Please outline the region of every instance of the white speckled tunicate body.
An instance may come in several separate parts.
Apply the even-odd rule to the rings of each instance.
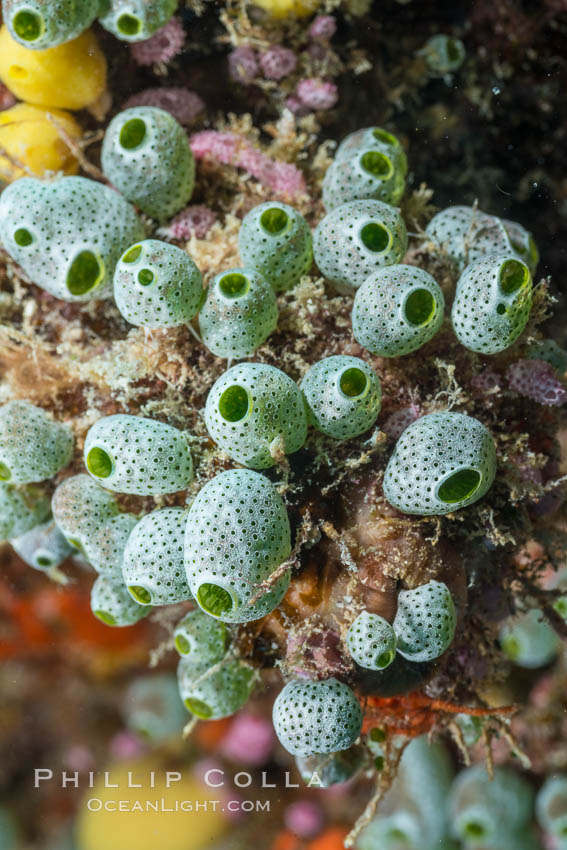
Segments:
[[[148,39],[159,29],[167,23],[174,13],[177,5],[177,0],[110,0],[99,20],[103,27],[114,35],[118,39],[129,42],[136,42]]]
[[[85,540],[84,547],[86,557],[97,572],[109,576],[115,581],[122,581],[122,567],[124,552],[128,539],[138,520],[133,514],[122,513],[108,519]]]
[[[360,734],[362,723],[362,712],[356,696],[347,685],[333,678],[321,681],[293,680],[286,684],[276,699],[273,709],[273,720],[275,731],[283,747],[293,755],[305,757],[317,753],[331,753],[347,749],[351,746]]]
[[[231,470],[218,475],[203,487],[192,504],[188,515],[185,542],[185,564],[189,586],[197,602],[206,612],[227,622],[247,622],[265,615],[278,605],[289,586],[290,576],[289,570],[268,590],[260,593],[259,583],[263,582],[289,557],[291,550],[289,521],[283,500],[273,485],[261,474],[248,470]],[[254,604],[249,603],[258,593],[260,597]]]
[[[406,154],[398,138],[382,128],[376,127],[370,127],[360,129],[348,135],[343,139],[338,147],[334,158],[336,162],[347,159],[356,151],[377,149],[395,161],[396,168],[405,179],[408,167]]]
[[[55,521],[51,520],[36,527],[9,541],[17,554],[28,564],[39,571],[48,571],[58,566],[73,553],[73,549],[56,525]]]
[[[17,486],[0,482],[0,541],[5,541],[23,534],[29,531],[47,519],[50,511],[50,502],[48,494],[41,486],[31,485]]]
[[[202,276],[197,266],[188,254],[180,248],[159,240],[149,239],[130,247],[120,258],[114,273],[114,295],[117,306],[124,318],[133,325],[151,328],[167,328],[189,323],[196,314],[200,304],[203,292]]]
[[[124,581],[134,599],[142,604],[165,605],[177,603],[191,598],[191,593],[188,587],[184,565],[184,540],[187,517],[187,510],[177,507],[156,510],[145,516],[139,521],[129,537],[124,553],[122,573]]]
[[[564,838],[567,832],[567,775],[559,773],[548,777],[539,791],[536,798],[536,810],[537,820],[541,828],[559,838]]]
[[[393,625],[397,638],[397,651],[405,658],[414,662],[426,662],[436,659],[446,651],[453,641],[456,625],[456,611],[450,591],[444,583],[433,580],[412,590],[399,591],[397,612]]]
[[[52,498],[52,506],[53,518],[64,535],[72,544],[77,545],[84,551],[97,530],[108,520],[119,512],[113,495],[107,492],[85,473],[66,478],[56,489]]]
[[[339,292],[351,293],[359,287],[370,274],[379,268],[400,262],[407,248],[407,231],[399,210],[378,200],[359,200],[347,203],[335,208],[321,220],[314,231],[313,240],[314,257],[320,272]]]
[[[101,156],[102,169],[106,177],[130,201],[136,204],[143,212],[161,222],[170,218],[187,204],[193,192],[195,168],[194,160],[185,131],[170,113],[156,107],[142,106],[124,110],[114,117],[108,126],[104,137]]]
[[[221,621],[212,617],[199,609],[195,609],[187,614],[176,626],[174,632],[174,640],[176,648],[180,655],[189,659],[195,664],[214,664],[220,661],[225,655],[227,640],[227,632],[225,624]]]
[[[405,178],[397,159],[388,155],[376,146],[353,151],[350,155],[333,161],[325,173],[322,186],[322,196],[325,209],[329,211],[347,202],[363,199],[373,199],[396,205],[402,196],[405,188]]]
[[[382,670],[391,664],[395,657],[397,639],[396,634],[391,624],[381,616],[364,610],[353,622],[348,631],[346,641],[347,648],[355,662],[362,667],[373,670]]]
[[[212,353],[219,357],[232,358],[240,358],[252,354],[258,346],[262,344],[277,326],[278,314],[277,301],[273,287],[260,273],[252,269],[238,268],[218,274],[209,285],[206,301],[199,314],[199,325],[203,342]]]
[[[31,281],[53,295],[67,301],[84,301],[108,297],[111,293],[114,268],[120,256],[127,247],[144,236],[143,227],[132,206],[117,192],[99,182],[81,177],[68,176],[60,178],[50,183],[26,177],[12,182],[0,195],[0,240],[10,255],[22,268]]]
[[[545,617],[542,611],[536,608],[532,608],[527,611],[523,611],[505,621],[500,631],[499,638],[501,647],[505,656],[516,665],[528,669],[536,669],[550,663],[557,655],[561,647],[561,642],[554,629]]]
[[[375,422],[379,413],[381,404],[381,387],[379,379],[371,368],[361,358],[339,355],[333,355],[315,363],[305,375],[300,385],[306,402],[309,422],[318,430],[327,435],[336,439],[350,439],[368,430]]]
[[[107,625],[121,627],[132,625],[150,613],[152,607],[140,605],[133,600],[123,583],[116,582],[106,575],[99,575],[93,585],[91,592],[91,608],[95,616]]]
[[[13,38],[28,49],[39,50],[46,50],[76,38],[95,20],[99,11],[99,0],[60,0],[48,3],[37,0],[2,0],[2,17]],[[24,21],[24,16],[28,16]]]
[[[188,658],[181,658],[178,665],[178,682],[180,695],[188,710],[201,719],[213,720],[230,716],[243,707],[248,700],[252,691],[255,678],[254,669],[244,662],[234,659],[227,659],[217,664],[210,666],[204,664],[197,668]]]
[[[468,349],[485,354],[494,354],[504,350],[514,343],[526,326],[530,313],[532,301],[532,279],[527,265],[509,255],[491,257],[471,264],[464,270],[458,281],[452,311],[453,327],[460,342]]]
[[[496,455],[494,441],[489,431],[481,422],[467,415],[447,411],[423,416],[408,426],[399,438],[387,467],[384,479],[384,494],[389,502],[400,511],[409,514],[435,515],[449,513],[477,501],[488,491],[494,480],[496,469]]]
[[[433,338],[443,323],[445,301],[440,287],[429,273],[417,267],[403,264],[396,264],[373,272],[362,284],[355,295],[352,313],[353,335],[358,342],[375,355],[386,357],[396,357],[411,353]]]
[[[263,363],[243,363],[232,367],[215,382],[208,395],[205,410],[205,421],[210,436],[233,460],[255,469],[263,469],[274,465],[274,445],[277,441],[277,450],[289,454],[299,450],[304,444],[307,434],[307,417],[302,395],[296,384],[281,370]]]
[[[40,482],[52,477],[71,461],[74,441],[72,432],[67,426],[52,419],[43,409],[25,401],[13,401],[0,406],[0,480],[15,483],[25,483]]]
[[[84,451],[85,464],[89,472],[105,487],[118,492],[145,495],[171,493],[186,489],[193,476],[192,459],[186,436],[178,429],[158,421],[142,417],[123,414],[117,414],[99,419],[90,429],[87,434]]]
[[[289,289],[299,281],[300,277],[308,272],[312,262],[312,240],[310,228],[302,215],[292,207],[280,202],[270,201],[254,207],[244,218],[239,231],[238,242],[239,253],[244,266],[254,269],[264,276],[277,292]]]

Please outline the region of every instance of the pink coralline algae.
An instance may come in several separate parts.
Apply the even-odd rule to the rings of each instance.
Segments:
[[[332,38],[336,31],[336,22],[334,17],[329,15],[322,15],[316,17],[310,27],[309,32],[310,37],[314,39],[328,40]]]
[[[382,430],[391,438],[397,440],[409,425],[422,415],[419,409],[415,404],[408,407],[402,408],[391,414],[382,426]]]
[[[183,48],[185,41],[185,33],[181,19],[177,17],[173,17],[149,39],[131,45],[131,51],[134,59],[139,65],[147,66],[159,63],[166,64],[178,55]]]
[[[567,390],[556,374],[551,364],[541,360],[519,360],[507,369],[506,376],[510,388],[519,394],[541,404],[549,406],[559,406],[567,401]]]
[[[237,47],[231,53],[228,58],[229,75],[234,81],[246,84],[250,83],[259,73],[259,68],[255,50],[249,47]]]
[[[302,104],[310,109],[315,111],[331,109],[336,103],[338,99],[338,89],[334,83],[315,78],[309,78],[299,82],[296,90],[296,94]]]
[[[276,45],[264,52],[260,58],[260,65],[263,73],[266,78],[274,80],[279,80],[287,76],[293,72],[297,65],[297,59],[295,53],[290,49]]]
[[[190,140],[191,148],[196,159],[209,157],[222,163],[241,168],[267,187],[275,194],[291,199],[306,194],[305,180],[300,170],[292,164],[274,160],[235,133],[207,130],[193,135]]]
[[[203,239],[217,219],[214,212],[204,205],[190,205],[180,212],[164,227],[160,229],[159,233],[164,237],[183,242],[188,240],[194,236],[199,239]]]
[[[322,809],[317,803],[306,800],[298,800],[287,807],[284,814],[284,820],[287,828],[301,838],[310,838],[318,834],[324,826],[324,814]]]
[[[275,739],[273,728],[270,722],[264,717],[244,712],[242,712],[235,717],[228,731],[220,743],[220,752],[226,758],[232,761],[254,767],[258,767],[267,763],[273,750]]]
[[[500,379],[498,374],[488,369],[487,368],[472,378],[471,383],[473,389],[473,393],[478,396],[483,396],[495,392],[499,387]]]
[[[150,106],[162,109],[170,113],[181,125],[188,125],[194,122],[197,116],[204,110],[205,106],[202,100],[195,92],[179,87],[157,87],[147,89],[129,98],[124,105],[123,109],[140,106]]]

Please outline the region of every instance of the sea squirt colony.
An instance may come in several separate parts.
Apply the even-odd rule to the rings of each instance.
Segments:
[[[143,516],[120,512],[113,493],[153,496],[185,491],[195,475],[190,444],[184,431],[157,420],[124,414],[101,417],[88,431],[84,448],[85,473],[63,479],[50,499],[41,484],[69,464],[74,443],[71,430],[28,401],[12,401],[0,407],[0,532],[34,568],[50,571],[72,551],[80,551],[99,574],[92,589],[92,612],[109,626],[129,626],[157,607],[193,599],[195,606],[175,627],[179,691],[188,710],[199,719],[218,719],[234,713],[247,702],[258,678],[254,665],[240,658],[231,641],[231,627],[264,617],[279,606],[291,583],[292,538],[286,505],[276,486],[261,471],[282,464],[305,444],[310,427],[333,440],[349,440],[373,428],[380,414],[382,391],[379,376],[362,358],[339,353],[313,364],[299,386],[279,368],[250,360],[230,365],[210,389],[203,414],[210,437],[240,467],[221,472],[205,484],[189,507],[159,508]],[[182,249],[146,236],[134,206],[162,223],[184,207],[192,194],[195,166],[185,133],[170,114],[149,106],[119,112],[107,128],[102,151],[102,170],[118,191],[84,177],[66,176],[49,183],[23,176],[5,189],[0,199],[0,241],[35,284],[63,300],[84,302],[112,295],[126,321],[151,330],[198,322],[202,342],[215,355],[233,360],[250,357],[278,326],[277,295],[296,285],[313,263],[337,292],[354,295],[352,326],[355,341],[374,355],[394,359],[416,351],[435,336],[444,321],[445,301],[439,285],[426,270],[402,263],[409,239],[397,204],[404,190],[408,162],[398,138],[378,127],[360,130],[343,140],[322,184],[326,213],[312,233],[302,214],[287,204],[269,201],[256,206],[243,218],[238,239],[242,266],[219,273],[206,289],[196,263]],[[499,220],[468,207],[452,207],[437,214],[428,227],[427,237],[461,267],[451,319],[458,341],[473,352],[496,353],[512,345],[528,323],[537,251],[529,234],[518,224]],[[422,416],[403,431],[394,448],[384,475],[384,495],[401,514],[440,516],[469,506],[487,494],[496,475],[496,452],[490,430],[476,418],[447,410]],[[398,655],[415,662],[433,662],[450,647],[458,624],[454,598],[444,582],[434,580],[400,592],[393,622],[366,609],[353,615],[344,643],[359,668],[384,671]],[[350,749],[362,731],[362,710],[350,686],[333,677],[317,681],[290,678],[275,702],[273,722],[282,745],[300,759]],[[4,16],[13,35],[28,47],[58,44],[77,35],[98,13],[94,3],[75,4],[76,16],[54,42],[51,23],[30,7],[4,0]],[[146,38],[170,16],[168,4],[149,3],[141,7],[117,0],[101,22],[122,39]]]

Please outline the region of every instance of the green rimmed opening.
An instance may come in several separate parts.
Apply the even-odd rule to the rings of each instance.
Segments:
[[[289,217],[285,211],[277,207],[273,207],[266,210],[261,214],[260,223],[263,229],[271,235],[276,235],[282,232],[288,225],[289,221]]]
[[[237,385],[233,385],[226,388],[219,399],[218,408],[220,416],[227,422],[237,422],[243,419],[249,411],[250,407],[250,399],[248,393],[244,387]]]
[[[191,646],[188,640],[182,635],[177,635],[174,640],[175,646],[180,655],[188,655],[191,650]]]
[[[211,707],[204,702],[196,698],[187,698],[184,703],[188,711],[200,719],[209,719],[213,713]]]
[[[30,231],[25,228],[20,228],[15,231],[13,236],[14,242],[20,247],[27,247],[33,243],[33,237]]]
[[[122,262],[130,264],[135,263],[139,258],[141,254],[142,250],[142,245],[135,245],[126,251],[122,258]]]
[[[374,727],[370,733],[370,739],[374,742],[383,743],[387,738],[386,732],[383,728],[379,727]]]
[[[145,122],[139,118],[132,118],[124,123],[120,131],[119,140],[121,147],[127,150],[132,150],[140,146],[146,137],[147,130]]]
[[[505,261],[501,266],[499,272],[499,283],[501,291],[508,295],[513,294],[528,284],[530,279],[530,274],[526,265],[517,260],[510,259]]]
[[[43,568],[47,568],[51,566],[53,562],[52,559],[46,556],[39,556],[36,558],[36,562],[38,566]]]
[[[501,639],[501,647],[503,652],[510,660],[514,660],[518,658],[520,654],[521,648],[520,644],[517,638],[512,635],[508,635]]]
[[[145,286],[150,285],[154,280],[155,276],[153,272],[149,269],[142,269],[138,274],[137,279],[140,285]]]
[[[556,610],[559,615],[565,619],[567,619],[567,597],[561,597],[553,604],[553,608]]]
[[[404,313],[407,320],[412,326],[423,326],[429,323],[433,319],[436,309],[436,302],[434,297],[427,289],[419,288],[412,291],[407,298],[404,305]]]
[[[11,478],[11,471],[8,466],[4,463],[0,461],[0,481],[9,481]]]
[[[66,283],[67,288],[72,295],[80,296],[86,294],[100,284],[104,276],[104,268],[102,263],[96,255],[90,251],[86,250],[79,253],[72,262],[67,274]]]
[[[219,290],[226,298],[237,298],[241,297],[247,293],[250,287],[249,279],[244,274],[233,272],[225,275],[220,279],[218,284]]]
[[[460,61],[462,57],[462,52],[460,44],[455,38],[449,37],[446,42],[446,46],[447,56],[450,62],[453,63]]]
[[[116,618],[111,614],[102,610],[97,610],[93,612],[100,621],[109,626],[112,626],[116,625]]]
[[[67,538],[68,543],[75,548],[82,554],[84,555],[85,553],[84,547],[80,541],[74,538]]]
[[[17,36],[24,41],[30,43],[38,40],[45,31],[45,25],[43,19],[37,12],[29,10],[21,10],[16,13],[12,20],[12,27]]]
[[[105,450],[99,447],[93,447],[88,453],[86,460],[86,464],[89,471],[94,476],[98,478],[106,478],[110,476],[112,472],[113,466],[112,460]]]
[[[390,231],[383,225],[376,222],[369,222],[360,230],[360,238],[365,247],[369,250],[376,253],[382,253],[390,246],[392,239]]]
[[[394,658],[395,654],[395,650],[388,650],[388,651],[381,653],[376,662],[379,669],[383,669],[390,665]]]
[[[345,370],[340,377],[339,385],[342,393],[349,398],[356,398],[362,395],[366,392],[369,383],[368,378],[364,371],[356,367],[352,367]]]
[[[401,829],[397,827],[393,827],[388,829],[386,834],[386,838],[388,842],[392,841],[401,842],[401,841],[408,842],[410,839],[406,832]]]
[[[232,610],[233,606],[233,601],[231,595],[223,588],[217,585],[210,583],[204,583],[199,588],[197,594],[197,600],[201,608],[207,613],[214,616],[220,616]]]
[[[473,838],[479,838],[483,837],[486,833],[486,828],[482,823],[475,821],[469,821],[464,825],[463,829],[463,833],[466,837]]]
[[[361,167],[367,172],[373,176],[380,179],[386,179],[392,175],[393,171],[393,167],[390,159],[385,155],[378,151],[373,150],[365,152],[360,159]]]
[[[118,19],[116,25],[119,32],[123,35],[132,37],[139,34],[142,28],[142,22],[140,18],[130,13],[123,13]]]
[[[446,479],[440,486],[437,493],[438,498],[447,504],[457,503],[472,497],[479,487],[481,482],[481,475],[477,470],[470,468],[465,468],[455,472]]]
[[[152,600],[151,593],[145,588],[141,586],[128,586],[128,591],[135,601],[142,605],[146,605],[150,604]]]
[[[390,145],[396,147],[399,145],[398,141],[395,136],[394,136],[385,130],[381,128],[374,128],[372,132],[373,137],[384,144]]]

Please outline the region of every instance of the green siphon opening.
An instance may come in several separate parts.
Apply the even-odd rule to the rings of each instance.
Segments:
[[[66,282],[67,288],[72,295],[80,296],[87,293],[100,284],[104,276],[104,269],[101,261],[97,258],[93,252],[87,250],[79,253],[72,262],[67,275]]]
[[[181,635],[177,635],[174,640],[177,651],[182,655],[188,655],[191,650],[191,646],[189,642],[185,637]]]
[[[13,238],[16,244],[21,247],[28,247],[33,241],[32,235],[29,230],[24,228],[20,228],[15,231]]]
[[[143,286],[148,286],[153,282],[154,278],[154,273],[149,269],[142,269],[138,274],[137,278],[139,283]]]
[[[83,554],[85,554],[84,548],[81,542],[76,539],[72,538],[67,538],[69,544],[75,548],[80,552]]]
[[[36,560],[37,565],[41,567],[47,567],[51,566],[53,560],[48,557],[44,556],[39,556]]]
[[[380,669],[382,669],[388,666],[392,663],[395,653],[396,652],[392,650],[388,650],[380,655],[377,660],[377,664]]]
[[[112,626],[116,624],[116,620],[114,616],[107,612],[100,610],[98,610],[93,612],[96,617],[101,621],[107,625]]]
[[[86,464],[89,471],[94,476],[98,478],[106,478],[111,475],[113,467],[112,461],[109,455],[102,449],[98,447],[93,447],[88,453],[86,460]]]
[[[476,469],[466,468],[457,471],[448,477],[440,486],[437,494],[439,499],[448,504],[457,503],[472,497],[480,485],[481,481],[481,475]]]
[[[567,619],[567,597],[562,597],[556,601],[553,605],[553,607],[557,612],[561,616],[565,619]]]
[[[377,178],[384,179],[390,177],[393,171],[393,167],[389,158],[379,151],[371,150],[363,154],[360,159],[360,163],[363,169]]]
[[[446,42],[447,56],[451,63],[458,62],[461,58],[461,52],[459,43],[453,38],[449,37]]]
[[[206,612],[214,616],[219,616],[232,610],[233,606],[233,601],[231,595],[223,588],[217,585],[210,583],[204,583],[199,587],[197,595],[197,600],[202,609]]]
[[[127,150],[132,150],[138,147],[143,142],[146,135],[146,124],[141,118],[132,118],[124,123],[120,131],[119,140],[121,147]]]
[[[508,635],[501,640],[501,646],[503,651],[509,659],[514,660],[519,656],[520,650],[520,644],[516,637],[512,635]]]
[[[250,285],[247,277],[240,273],[230,273],[223,276],[219,281],[218,285],[219,289],[224,296],[230,298],[236,298],[241,297],[247,293]]]
[[[142,245],[136,245],[127,250],[127,252],[122,256],[122,261],[129,264],[134,263],[138,260],[142,251]]]
[[[340,377],[339,385],[342,393],[349,398],[355,398],[360,396],[367,390],[368,384],[368,376],[360,369],[355,367],[346,369]]]
[[[516,292],[527,284],[530,278],[530,274],[528,268],[521,262],[517,260],[506,260],[501,266],[499,272],[499,282],[501,291],[508,295]]]
[[[129,13],[125,13],[120,16],[117,21],[117,28],[121,34],[128,36],[133,36],[138,34],[142,27],[142,21],[136,16]]]
[[[422,326],[427,324],[431,321],[435,314],[436,306],[436,302],[433,295],[426,289],[420,288],[412,291],[406,299],[404,307],[404,313],[407,320],[411,325],[418,326]]]
[[[368,250],[378,253],[384,252],[391,245],[391,235],[388,229],[384,226],[375,222],[370,222],[361,229],[360,234],[361,241]]]
[[[398,146],[398,142],[396,138],[391,134],[381,128],[373,128],[372,134],[377,140],[385,144],[394,146]]]
[[[263,229],[272,235],[276,235],[282,232],[287,227],[289,220],[287,213],[283,210],[277,207],[266,209],[261,215],[260,222]]]
[[[37,13],[30,10],[23,10],[16,13],[12,20],[12,26],[14,31],[18,37],[27,42],[35,42],[44,32],[45,28],[43,18]]]
[[[200,700],[195,698],[187,698],[185,701],[185,705],[189,712],[190,712],[201,719],[209,719],[213,713],[212,709],[207,704]]]
[[[218,409],[221,416],[225,421],[232,422],[237,422],[243,419],[249,411],[250,405],[250,401],[248,393],[244,388],[238,385],[232,385],[223,392],[219,400]]]
[[[486,831],[484,825],[475,821],[471,821],[466,823],[464,827],[464,832],[467,837],[480,837],[484,836]]]
[[[7,481],[11,479],[11,472],[8,466],[2,462],[0,462],[0,481]]]
[[[146,605],[151,603],[152,599],[150,592],[145,588],[141,586],[128,586],[128,590],[131,595],[139,604]]]

